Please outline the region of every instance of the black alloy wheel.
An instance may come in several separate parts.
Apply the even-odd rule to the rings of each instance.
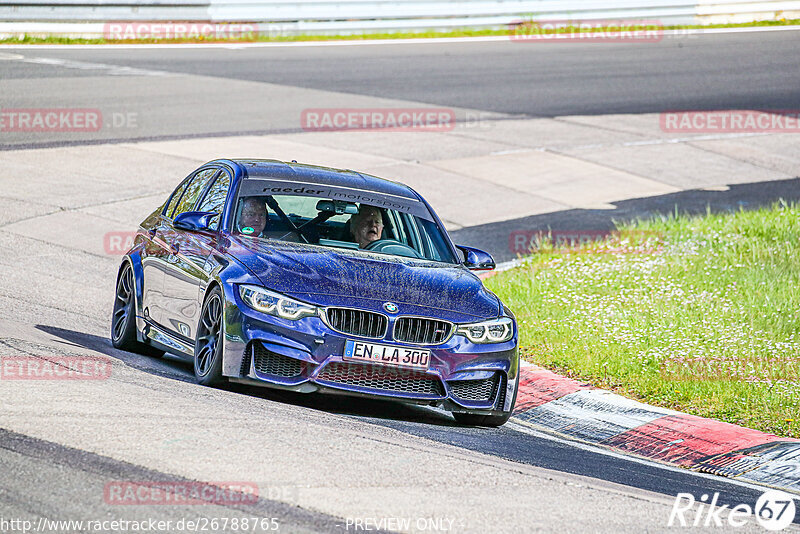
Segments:
[[[201,317],[197,330],[194,354],[194,370],[197,381],[203,385],[214,385],[224,381],[221,371],[222,365],[222,357],[223,331],[222,327],[223,315],[222,293],[219,287],[214,287],[210,292],[202,308]]]

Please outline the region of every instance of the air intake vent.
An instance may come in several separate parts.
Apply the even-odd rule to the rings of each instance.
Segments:
[[[507,378],[502,374],[499,383],[499,391],[497,403],[495,407],[496,410],[503,410],[505,402],[506,397],[507,385]],[[519,372],[519,370],[516,371]]]
[[[431,345],[442,343],[449,338],[453,325],[449,322],[431,319],[411,317],[400,317],[395,321],[393,336],[395,340],[408,343]]]
[[[497,391],[496,387],[498,380],[497,375],[491,378],[476,380],[468,380],[448,381],[448,385],[453,396],[461,400],[477,402],[487,402],[493,399]]]
[[[262,343],[256,342],[252,345],[253,349],[254,367],[258,373],[263,374],[286,378],[291,378],[301,375],[304,363],[300,360],[284,356],[270,351],[263,347]]]
[[[442,383],[438,378],[405,369],[338,362],[330,362],[318,376],[317,380],[349,386],[402,393],[413,395],[443,397],[444,393]]]
[[[363,337],[378,339],[383,338],[386,333],[388,325],[388,320],[386,316],[376,313],[367,311],[345,308],[328,308],[326,311],[328,324],[335,330],[342,333]]]

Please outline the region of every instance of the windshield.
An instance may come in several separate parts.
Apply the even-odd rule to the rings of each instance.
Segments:
[[[442,232],[430,217],[425,206],[414,199],[403,199],[417,204],[413,209],[401,210],[388,208],[365,202],[355,202],[322,196],[302,194],[248,194],[255,192],[253,187],[243,187],[237,200],[233,232],[251,237],[301,243],[341,249],[362,250],[399,256],[451,263],[455,262]],[[376,203],[382,203],[379,195],[371,200]]]

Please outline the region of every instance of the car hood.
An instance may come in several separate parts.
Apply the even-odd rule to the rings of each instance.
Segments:
[[[479,278],[462,266],[424,261],[362,251],[340,250],[300,244],[232,236],[229,253],[252,272],[265,287],[286,295],[321,306],[346,306],[380,310],[385,302],[393,302],[399,306],[399,314],[436,314],[435,310],[448,311],[439,317],[456,322],[497,317],[501,308],[499,298],[484,288]],[[420,313],[427,308],[430,313]]]

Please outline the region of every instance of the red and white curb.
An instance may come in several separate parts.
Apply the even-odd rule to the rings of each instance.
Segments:
[[[558,375],[540,367],[523,364],[515,411],[512,421],[611,449],[623,453],[702,472],[720,475],[800,494],[800,440],[785,438],[734,425],[648,405]]]

